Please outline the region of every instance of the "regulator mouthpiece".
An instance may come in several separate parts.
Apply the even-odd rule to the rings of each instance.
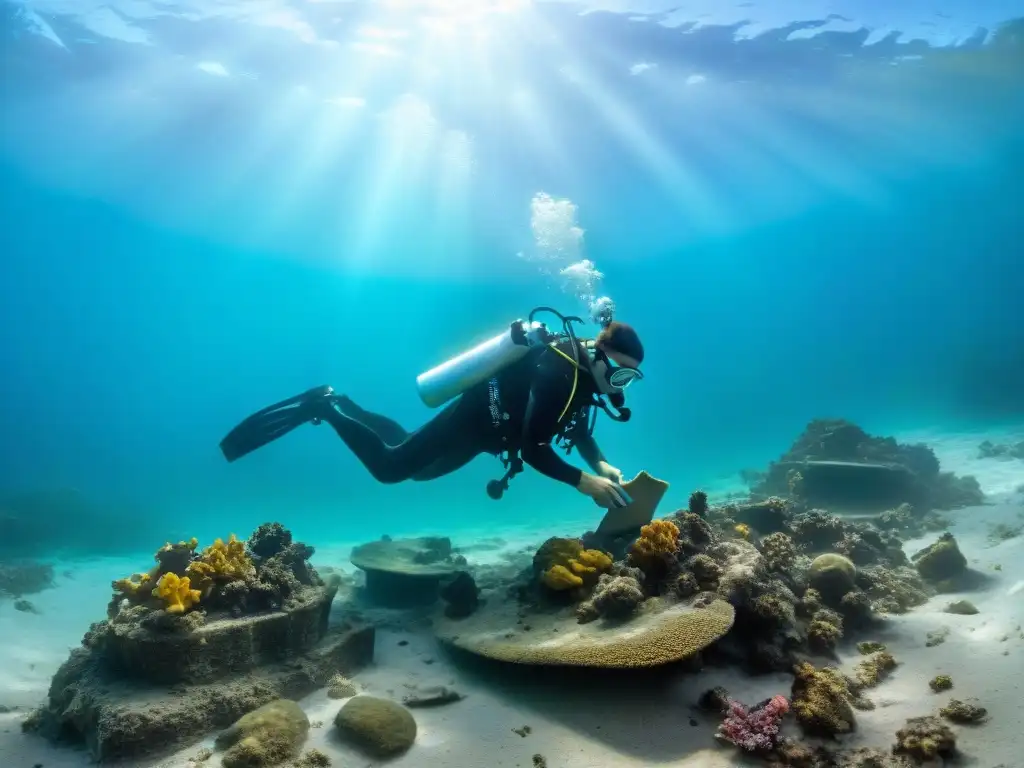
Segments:
[[[607,327],[614,320],[615,305],[611,298],[606,296],[595,300],[590,307],[591,320],[603,328]]]

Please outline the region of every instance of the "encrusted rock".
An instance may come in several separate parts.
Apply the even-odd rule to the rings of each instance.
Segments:
[[[416,721],[409,712],[399,704],[388,700],[369,696],[357,696],[346,703],[335,717],[335,725],[342,739],[352,743],[373,757],[382,758],[392,757],[408,750],[414,742],[417,734]]]
[[[220,760],[223,768],[269,768],[297,755],[308,734],[310,724],[307,716],[296,702],[285,699],[276,699],[244,715],[230,727],[217,736],[215,743],[218,749],[227,750]]]
[[[250,711],[278,698],[298,699],[325,685],[339,669],[351,673],[373,661],[374,631],[372,626],[347,626],[331,631],[300,657],[273,662],[216,681],[167,685],[148,685],[113,675],[96,649],[77,648],[53,678],[47,703],[23,722],[23,728],[55,741],[85,746],[94,760],[101,762],[120,760],[134,761],[193,743],[212,730],[227,727]]]

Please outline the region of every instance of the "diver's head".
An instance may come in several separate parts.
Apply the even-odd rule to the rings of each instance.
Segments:
[[[614,320],[604,328],[590,346],[592,372],[599,391],[605,395],[619,394],[634,381],[644,378],[639,369],[644,357],[644,349],[637,333],[631,326]]]

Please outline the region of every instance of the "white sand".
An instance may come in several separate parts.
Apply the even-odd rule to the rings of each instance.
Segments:
[[[414,685],[448,684],[468,696],[463,701],[434,709],[415,709],[420,734],[412,751],[386,764],[398,768],[529,768],[533,754],[543,754],[552,768],[635,768],[663,765],[712,768],[742,764],[733,750],[717,746],[712,738],[717,723],[692,709],[701,691],[720,684],[749,704],[777,693],[790,693],[786,676],[747,678],[735,671],[710,670],[695,676],[661,670],[637,675],[571,675],[455,662],[425,634],[379,630],[375,664],[354,677],[368,693],[400,699]],[[976,472],[986,491],[998,490],[1008,502],[954,513],[951,528],[974,569],[991,577],[989,584],[969,594],[940,596],[905,616],[893,617],[876,636],[857,638],[883,641],[901,664],[894,674],[870,694],[878,709],[858,714],[859,729],[845,744],[887,747],[905,718],[934,712],[951,698],[976,699],[990,711],[989,723],[972,727],[955,727],[962,750],[981,768],[1018,766],[1024,713],[1019,704],[1024,692],[1024,537],[989,546],[988,535],[992,523],[1024,523],[1024,495],[1010,493],[1024,481],[1024,463],[973,459],[978,441],[972,437],[944,441],[932,439],[947,469]],[[74,578],[59,577],[57,587],[30,598],[41,614],[16,613],[9,601],[0,603],[0,704],[20,709],[0,716],[0,766],[15,768],[41,763],[48,768],[83,768],[90,764],[84,752],[54,748],[20,732],[19,723],[28,708],[43,700],[51,677],[91,623],[101,617],[108,598],[110,581],[138,568],[139,558],[110,558],[57,566],[74,572]],[[379,764],[346,748],[334,736],[331,721],[342,702],[329,700],[323,690],[301,701],[315,724],[307,745],[327,751],[336,766],[368,768]],[[473,560],[490,561],[572,527],[563,522],[549,530],[483,531],[506,542],[500,549],[472,554]],[[131,764],[138,767],[189,768],[188,757],[212,743],[212,737],[164,760]],[[347,567],[348,545],[318,546],[315,564]],[[972,617],[942,613],[948,601],[968,597],[981,611]],[[945,694],[932,694],[926,682],[940,672],[952,675],[956,688]],[[949,628],[947,641],[933,648],[924,647],[927,632]],[[851,670],[860,657],[849,648],[842,661]],[[909,554],[935,539],[930,536],[906,546]],[[523,738],[511,730],[529,724],[532,733]],[[205,764],[216,768],[220,763],[216,756]]]
[[[1024,485],[1024,460],[1012,458],[978,458],[978,445],[986,440],[999,444],[1016,444],[1024,439],[1024,425],[1007,427],[998,431],[991,430],[950,434],[934,429],[896,434],[896,439],[902,443],[925,443],[934,450],[943,471],[953,471],[961,475],[972,475],[976,477],[984,493],[993,501],[1008,500]]]

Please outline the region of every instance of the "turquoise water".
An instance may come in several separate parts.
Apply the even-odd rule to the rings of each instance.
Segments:
[[[584,313],[581,286],[557,274],[586,258],[602,273],[593,295],[609,295],[646,345],[645,380],[628,391],[635,418],[625,426],[601,418],[596,435],[612,462],[630,476],[642,468],[673,483],[668,504],[680,504],[694,487],[728,487],[737,470],[776,458],[814,416],[842,416],[880,433],[940,426],[952,431],[1024,419],[1020,260],[1024,95],[1019,31],[993,32],[1023,11],[1003,2],[979,12],[951,2],[942,28],[903,15],[888,21],[852,2],[848,22],[767,15],[747,30],[729,15],[682,27],[631,5],[580,17],[581,6],[554,3],[477,15],[445,4],[384,12],[355,3],[331,10],[285,4],[268,17],[121,13],[118,25],[59,3],[4,3],[3,125],[0,134],[0,395],[0,489],[71,489],[159,537],[246,534],[263,520],[279,519],[310,543],[543,523],[599,516],[590,499],[527,471],[499,503],[483,493],[502,467],[489,456],[432,483],[378,486],[327,427],[306,427],[233,465],[225,464],[216,444],[250,411],[323,382],[413,428],[431,416],[414,390],[414,376],[544,304]],[[562,249],[538,241],[537,231],[554,234]]]

